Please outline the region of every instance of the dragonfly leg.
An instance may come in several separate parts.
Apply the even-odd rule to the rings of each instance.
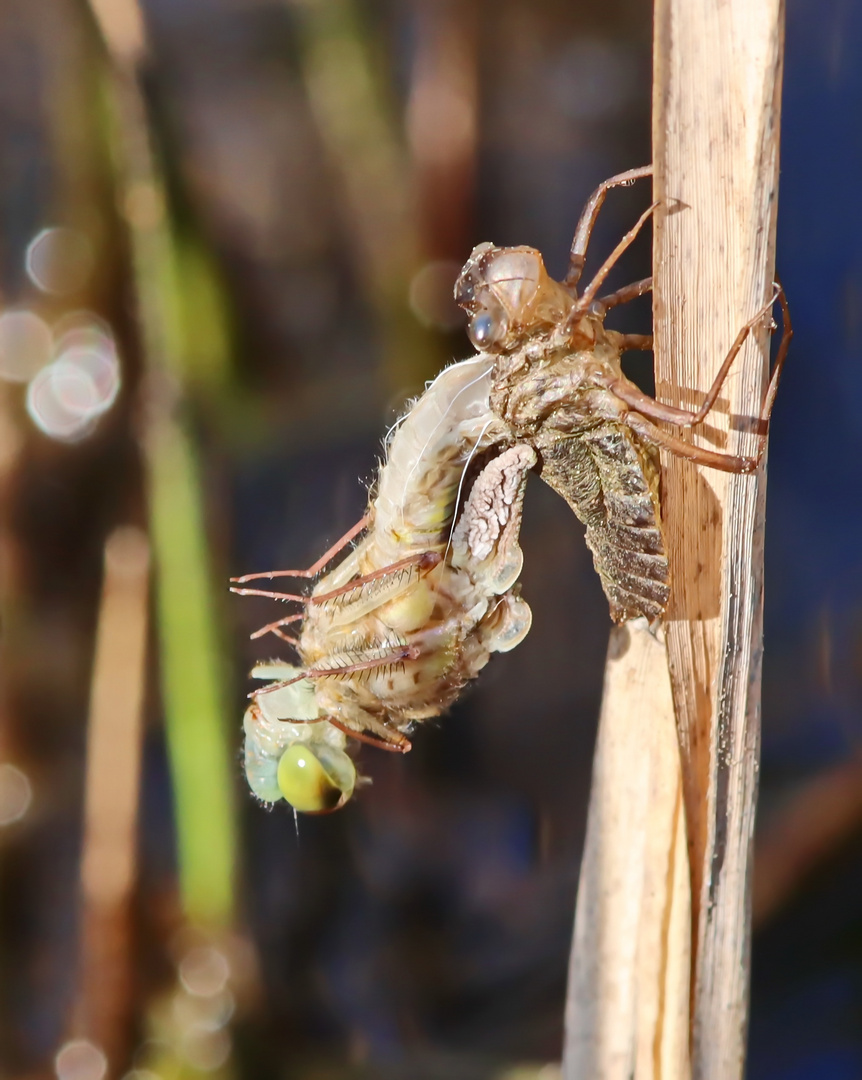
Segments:
[[[334,544],[310,567],[304,570],[282,570],[252,573],[229,579],[236,584],[241,584],[251,581],[265,578],[288,577],[311,578],[316,577],[326,564],[362,531],[366,528],[369,522],[369,518],[366,514]]]
[[[388,728],[373,717],[363,712],[361,720],[364,728],[358,729],[331,716],[322,716],[312,719],[299,720],[291,718],[286,722],[295,725],[316,724],[326,722],[358,741],[392,752],[408,753],[412,748],[412,744],[408,738],[401,733]],[[268,723],[256,701],[252,701],[248,709],[256,723],[263,726]],[[365,734],[365,728],[378,732],[378,736]]]
[[[568,319],[569,326],[574,325],[578,320],[590,307],[610,271],[625,251],[630,246],[659,204],[654,201],[641,215],[636,223],[620,240],[601,266],[584,292],[578,300]]]
[[[279,631],[281,627],[300,620],[304,615],[300,612],[280,619],[270,623],[262,627],[249,636],[253,640],[264,636],[268,633],[272,633],[293,644],[297,642]]]
[[[653,347],[653,336],[644,334],[625,334],[620,336],[619,346],[622,351],[631,350],[636,350],[651,351]]]
[[[415,567],[420,575],[429,572],[442,561],[442,555],[437,552],[426,551],[414,554],[380,569],[358,577],[338,588],[325,593],[318,594],[309,599],[312,604],[320,604],[350,593],[373,581],[385,578]]]
[[[759,417],[762,426],[767,427],[793,332],[789,309],[784,291],[780,284],[775,283],[776,291],[769,301],[743,326],[732,345],[700,407],[696,410],[681,409],[658,401],[645,394],[626,379],[611,379],[607,385],[615,394],[643,416],[689,428],[701,423],[713,407],[734,361],[750,332],[764,317],[778,299],[782,308],[782,337]]]
[[[230,591],[240,595],[251,595],[287,601],[293,601],[308,605],[317,605],[350,593],[373,581],[416,567],[420,574],[426,573],[438,565],[442,558],[439,553],[426,551],[414,554],[380,569],[355,578],[343,585],[330,591],[312,596],[296,594],[282,593],[274,591],[231,587]]]
[[[563,284],[573,292],[579,280],[585,263],[588,244],[599,212],[609,190],[621,186],[627,186],[638,179],[651,176],[654,168],[650,165],[618,174],[601,183],[591,196],[583,210],[576,229],[571,247],[569,268]]]
[[[247,696],[252,699],[276,691],[305,679],[319,679],[329,677],[340,677],[381,667],[400,664],[408,660],[418,659],[419,651],[417,646],[405,644],[396,646],[385,654],[342,666],[332,667],[309,668],[288,679],[275,682],[252,692]]]
[[[363,730],[358,730],[334,718],[328,717],[329,722],[350,737],[383,750],[393,752],[408,753],[412,748],[412,744],[408,738],[401,733],[388,728],[384,725],[370,717],[364,720],[371,730],[378,732],[379,736],[369,735]]]
[[[741,474],[753,473],[760,464],[766,445],[765,435],[760,435],[758,451],[755,456],[739,456],[696,446],[664,431],[640,413],[630,412],[625,415],[624,422],[635,431],[647,442],[661,447],[676,456],[726,472]]]
[[[652,290],[653,280],[651,276],[621,288],[612,293],[598,299],[593,304],[593,312],[603,317],[611,308],[631,301]]]

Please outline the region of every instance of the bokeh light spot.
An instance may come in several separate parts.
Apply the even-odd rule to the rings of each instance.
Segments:
[[[116,356],[112,350],[94,345],[78,345],[65,350],[56,362],[56,366],[61,366],[86,375],[95,390],[95,401],[86,404],[86,410],[94,415],[104,412],[112,405],[118,393],[120,384],[119,367]]]
[[[28,777],[20,769],[8,763],[0,763],[0,826],[7,826],[19,820],[27,813],[32,801],[32,787]]]
[[[55,355],[68,348],[81,345],[97,345],[111,349],[115,349],[113,333],[108,322],[95,313],[85,309],[72,309],[60,317],[53,325],[53,334],[55,342]]]
[[[42,369],[30,383],[27,395],[27,410],[33,421],[42,432],[57,440],[76,441],[88,434],[93,428],[99,400],[98,390],[92,378],[88,372],[66,363],[54,363]]]
[[[55,328],[55,361],[38,371],[31,381],[27,392],[27,409],[36,426],[50,437],[66,441],[76,441],[88,435],[94,428],[96,419],[112,405],[120,389],[121,375],[115,342],[108,325],[89,312],[73,312],[61,319]]]
[[[45,321],[30,310],[9,310],[0,314],[0,377],[13,382],[27,382],[44,366],[51,360],[53,345],[52,333]]]
[[[68,1042],[59,1050],[55,1058],[55,1070],[58,1080],[103,1080],[107,1070],[107,1059],[101,1048],[85,1039],[76,1039]]]
[[[410,308],[421,324],[427,327],[447,331],[454,330],[464,322],[464,316],[456,304],[453,295],[454,285],[461,268],[457,262],[446,260],[427,262],[415,275],[410,283],[409,296]]]
[[[184,955],[179,965],[179,978],[188,993],[198,997],[210,997],[220,993],[225,986],[230,973],[230,967],[227,959],[222,952],[211,946],[200,946],[191,949]]]
[[[231,1050],[231,1042],[228,1034],[225,1030],[207,1031],[198,1029],[187,1032],[182,1042],[182,1048],[185,1059],[194,1067],[203,1071],[213,1071],[219,1068],[226,1062]]]
[[[87,236],[78,230],[60,226],[46,228],[36,235],[27,248],[25,259],[26,270],[31,281],[45,293],[56,295],[67,295],[80,290],[85,286],[92,272],[94,261],[93,246]]]

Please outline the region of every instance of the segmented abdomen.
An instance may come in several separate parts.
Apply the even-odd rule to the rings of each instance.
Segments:
[[[492,368],[486,357],[481,356],[446,367],[412,406],[388,443],[387,460],[381,469],[373,502],[374,568],[399,560],[417,551],[434,551],[446,546],[457,505],[458,492],[466,464],[477,450],[495,440],[498,423],[490,410],[489,399]]]
[[[565,437],[554,431],[551,437],[537,439],[535,444],[541,455],[541,477],[564,498],[586,527],[586,537],[615,623],[643,615],[653,622],[663,614],[669,597],[669,575],[661,528],[659,502],[659,464],[655,448],[641,445],[626,426],[610,421]]]

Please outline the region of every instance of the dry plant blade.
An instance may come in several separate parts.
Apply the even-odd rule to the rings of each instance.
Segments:
[[[681,748],[693,891],[692,1074],[698,1080],[730,1080],[743,1076],[749,981],[751,852],[759,752],[765,469],[750,477],[718,473],[663,455],[665,532],[671,568],[672,594],[667,625],[667,646]],[[681,407],[700,400],[737,331],[769,297],[773,279],[783,27],[783,0],[753,4],[746,0],[656,0],[654,111],[654,196],[661,201],[655,227],[655,345],[657,390],[662,400]],[[768,337],[765,327],[748,339],[711,422],[719,446],[731,452],[752,453],[755,439],[743,419],[759,415],[768,365]]]
[[[663,640],[652,635],[643,617],[612,630],[593,773],[586,843],[580,876],[566,1018],[566,1048],[563,1073],[566,1080],[618,1080],[671,1078],[681,1080],[688,1075],[690,891],[679,753]]]

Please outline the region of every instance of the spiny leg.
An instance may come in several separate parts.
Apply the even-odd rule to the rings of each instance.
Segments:
[[[290,718],[286,722],[297,725],[329,723],[350,737],[367,744],[392,752],[408,753],[412,748],[412,744],[408,738],[399,732],[391,731],[370,716],[364,720],[374,730],[382,728],[385,733],[385,737],[377,737],[365,734],[330,716],[323,716],[312,719],[300,720]],[[249,708],[254,719],[261,725],[266,722],[259,706],[253,701]]]
[[[733,455],[694,446],[656,427],[646,416],[633,412],[625,415],[625,422],[647,440],[666,449],[677,456],[727,472],[743,474],[752,473],[759,467],[767,445],[767,431],[759,432],[757,454],[749,456]],[[762,424],[768,425],[781,373],[786,359],[793,333],[788,304],[782,287],[778,284],[779,292],[778,297],[782,307],[783,333],[776,360],[761,410],[760,419]]]
[[[272,591],[231,587],[230,591],[240,595],[250,595],[288,601],[294,601],[306,604],[319,604],[349,593],[372,581],[377,580],[411,567],[416,567],[420,573],[430,571],[441,561],[442,556],[435,552],[421,552],[407,557],[380,569],[355,578],[346,584],[328,592],[312,596],[282,593]]]
[[[362,531],[366,528],[369,522],[369,516],[365,515],[334,544],[310,567],[304,570],[283,570],[253,573],[229,579],[234,583],[240,584],[250,581],[265,578],[288,577],[311,578],[316,576],[331,559]]]
[[[662,447],[676,456],[723,471],[738,474],[746,474],[756,471],[765,450],[765,438],[761,437],[761,447],[756,455],[750,457],[734,455],[699,447],[687,442],[662,430],[640,413],[632,412],[625,415],[624,422],[647,442]]]
[[[412,585],[414,580],[410,574],[404,579],[404,571],[415,571],[420,578],[439,564],[444,556],[436,552],[421,552],[355,579],[336,589],[309,597],[258,590],[233,589],[232,591],[247,595],[260,595],[264,597],[298,601],[306,608],[347,597],[341,612],[341,622],[349,621],[354,602],[362,603],[366,613],[396,598]],[[254,640],[271,633],[293,646],[299,646],[298,640],[281,632],[280,627],[299,621],[305,617],[305,612],[298,612],[266,624],[249,636]],[[361,594],[367,584],[390,577],[397,579],[400,574],[401,580],[395,580],[390,588],[384,588],[369,602]],[[357,601],[348,598],[357,591],[360,595]]]
[[[568,318],[569,325],[573,325],[590,307],[610,271],[624,252],[631,244],[659,204],[654,201],[641,215],[633,227],[621,239],[606,259],[593,278],[590,284],[578,300],[572,312]]]
[[[386,731],[386,737],[376,737],[354,729],[330,716],[327,720],[335,727],[356,740],[386,751],[404,753],[409,752],[412,748],[412,744],[408,738],[399,732],[390,732],[384,725],[375,723],[369,719],[369,723],[374,723],[373,731],[381,728]]]
[[[266,590],[239,588],[232,586],[229,591],[238,595],[245,596],[258,596],[266,598],[297,602],[302,604],[306,604],[310,602],[311,597],[301,594],[282,593]]]
[[[280,627],[299,621],[304,617],[302,611],[275,621],[262,627],[250,635],[250,639],[254,640],[263,636],[268,633],[272,632],[285,640],[289,640],[287,636],[278,631]],[[290,639],[293,644],[295,639]]]
[[[599,212],[609,190],[619,186],[628,186],[638,179],[651,176],[654,168],[650,165],[626,171],[612,177],[600,184],[587,202],[581,214],[574,236],[571,248],[569,269],[564,280],[565,286],[573,291],[579,280],[585,263],[587,247]]]
[[[778,297],[782,310],[782,336],[777,355],[773,372],[768,385],[761,411],[760,420],[768,425],[775,399],[781,374],[793,335],[793,330],[789,307],[784,289],[779,280],[773,283],[779,290]]]
[[[759,419],[764,423],[768,422],[793,333],[789,309],[784,291],[780,284],[774,283],[777,291],[766,305],[741,329],[729,351],[702,404],[697,410],[686,410],[657,401],[645,394],[627,380],[613,379],[606,384],[620,398],[643,415],[655,420],[665,421],[682,427],[692,427],[702,422],[714,405],[732,364],[748,335],[778,299],[781,304],[783,329],[781,341],[762,407]]]
[[[251,692],[248,697],[253,699],[291,685],[304,679],[318,679],[328,677],[342,677],[347,675],[380,667],[402,663],[407,660],[417,660],[420,654],[417,646],[404,644],[396,647],[386,654],[351,664],[332,668],[310,668],[289,679],[272,683],[263,688]]]
[[[323,603],[351,593],[374,581],[398,574],[405,570],[415,569],[420,576],[429,572],[441,562],[443,557],[439,552],[426,551],[408,556],[384,567],[361,576],[331,591],[313,596],[310,601],[314,604]]]

